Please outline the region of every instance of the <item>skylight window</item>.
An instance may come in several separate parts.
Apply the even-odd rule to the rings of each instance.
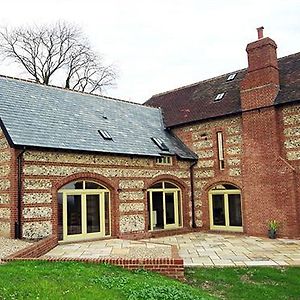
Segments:
[[[232,73],[234,74],[229,75],[227,79],[227,81],[231,81],[232,80],[236,77],[237,73]]]
[[[217,95],[214,100],[215,102],[219,101],[224,97],[225,93],[224,92],[222,93],[217,94]]]
[[[99,134],[104,138],[102,139],[108,140],[112,140],[112,138],[108,131],[104,130],[98,130]]]
[[[165,151],[169,151],[169,149],[162,139],[160,138],[153,137],[152,139],[155,144],[162,150]]]

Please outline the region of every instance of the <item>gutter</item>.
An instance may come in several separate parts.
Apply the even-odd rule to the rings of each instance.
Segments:
[[[197,163],[197,160],[196,160],[192,162],[190,166],[190,171],[191,189],[191,196],[192,220],[192,228],[196,228],[195,213],[195,207],[194,190],[194,167]]]
[[[23,154],[24,154],[26,150],[25,146],[17,156],[17,182],[18,180],[17,187],[17,219],[15,223],[15,238],[17,239],[21,239],[22,237],[22,229],[21,225],[22,211],[22,177],[23,169],[22,171]]]

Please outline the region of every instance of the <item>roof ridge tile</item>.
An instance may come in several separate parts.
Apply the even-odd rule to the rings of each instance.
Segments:
[[[117,98],[104,95],[96,94],[85,92],[78,91],[59,86],[49,84],[49,85],[44,84],[39,82],[36,82],[33,80],[22,78],[7,75],[1,74],[0,73],[0,78],[3,78],[8,79],[21,81],[27,83],[38,85],[42,87],[48,88],[52,88],[62,90],[66,92],[71,92],[87,96],[92,96],[97,98],[98,97],[112,100],[126,103],[145,107],[154,109],[155,107],[143,105],[142,103],[139,103],[127,100]]]

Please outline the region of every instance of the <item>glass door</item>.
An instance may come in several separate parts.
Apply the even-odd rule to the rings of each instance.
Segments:
[[[74,194],[63,193],[63,240],[69,240],[69,241],[82,239],[86,239],[96,237],[102,237],[108,234],[107,225],[105,222],[105,215],[106,211],[105,208],[104,193],[90,193]]]
[[[67,195],[66,203],[67,207],[67,235],[71,235],[82,234],[82,199],[81,195]]]
[[[240,195],[236,194],[232,195],[233,194],[229,194],[228,196],[228,200],[229,222],[229,226],[234,226],[241,227],[242,225],[242,221],[241,204],[241,200]]]
[[[101,205],[100,200],[100,196],[101,195],[98,194],[94,195],[86,195],[86,211],[87,233],[94,233],[101,232],[101,229],[100,222],[102,218],[100,214],[101,211],[100,206]]]
[[[165,228],[176,227],[178,227],[178,213],[177,209],[178,205],[177,204],[177,193],[173,192],[169,192],[171,193],[164,193],[164,203],[165,207],[164,211],[165,223]]]
[[[225,216],[225,206],[224,195],[212,195],[212,202],[213,220],[213,225],[216,226],[224,226],[226,225]]]
[[[216,230],[224,230],[242,232],[243,230],[242,220],[241,199],[240,191],[236,190],[231,191],[229,190],[217,191],[209,192],[209,198],[210,220],[210,228]]]

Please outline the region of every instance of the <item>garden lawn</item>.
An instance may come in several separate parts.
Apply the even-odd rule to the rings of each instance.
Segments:
[[[238,299],[240,300],[245,299],[266,300],[270,299],[274,300],[285,299],[300,299],[300,267],[294,267],[276,268],[268,267],[252,267],[248,268],[190,268],[186,269],[186,277],[190,285],[206,291],[217,298],[224,299]]]
[[[58,299],[100,299],[106,300],[138,299],[157,300],[161,299],[180,300],[207,299],[215,299],[199,289],[169,278],[154,273],[143,271],[130,272],[121,268],[109,265],[73,262],[56,262],[34,261],[19,261],[0,265],[0,299],[31,299],[49,299],[53,300]]]

